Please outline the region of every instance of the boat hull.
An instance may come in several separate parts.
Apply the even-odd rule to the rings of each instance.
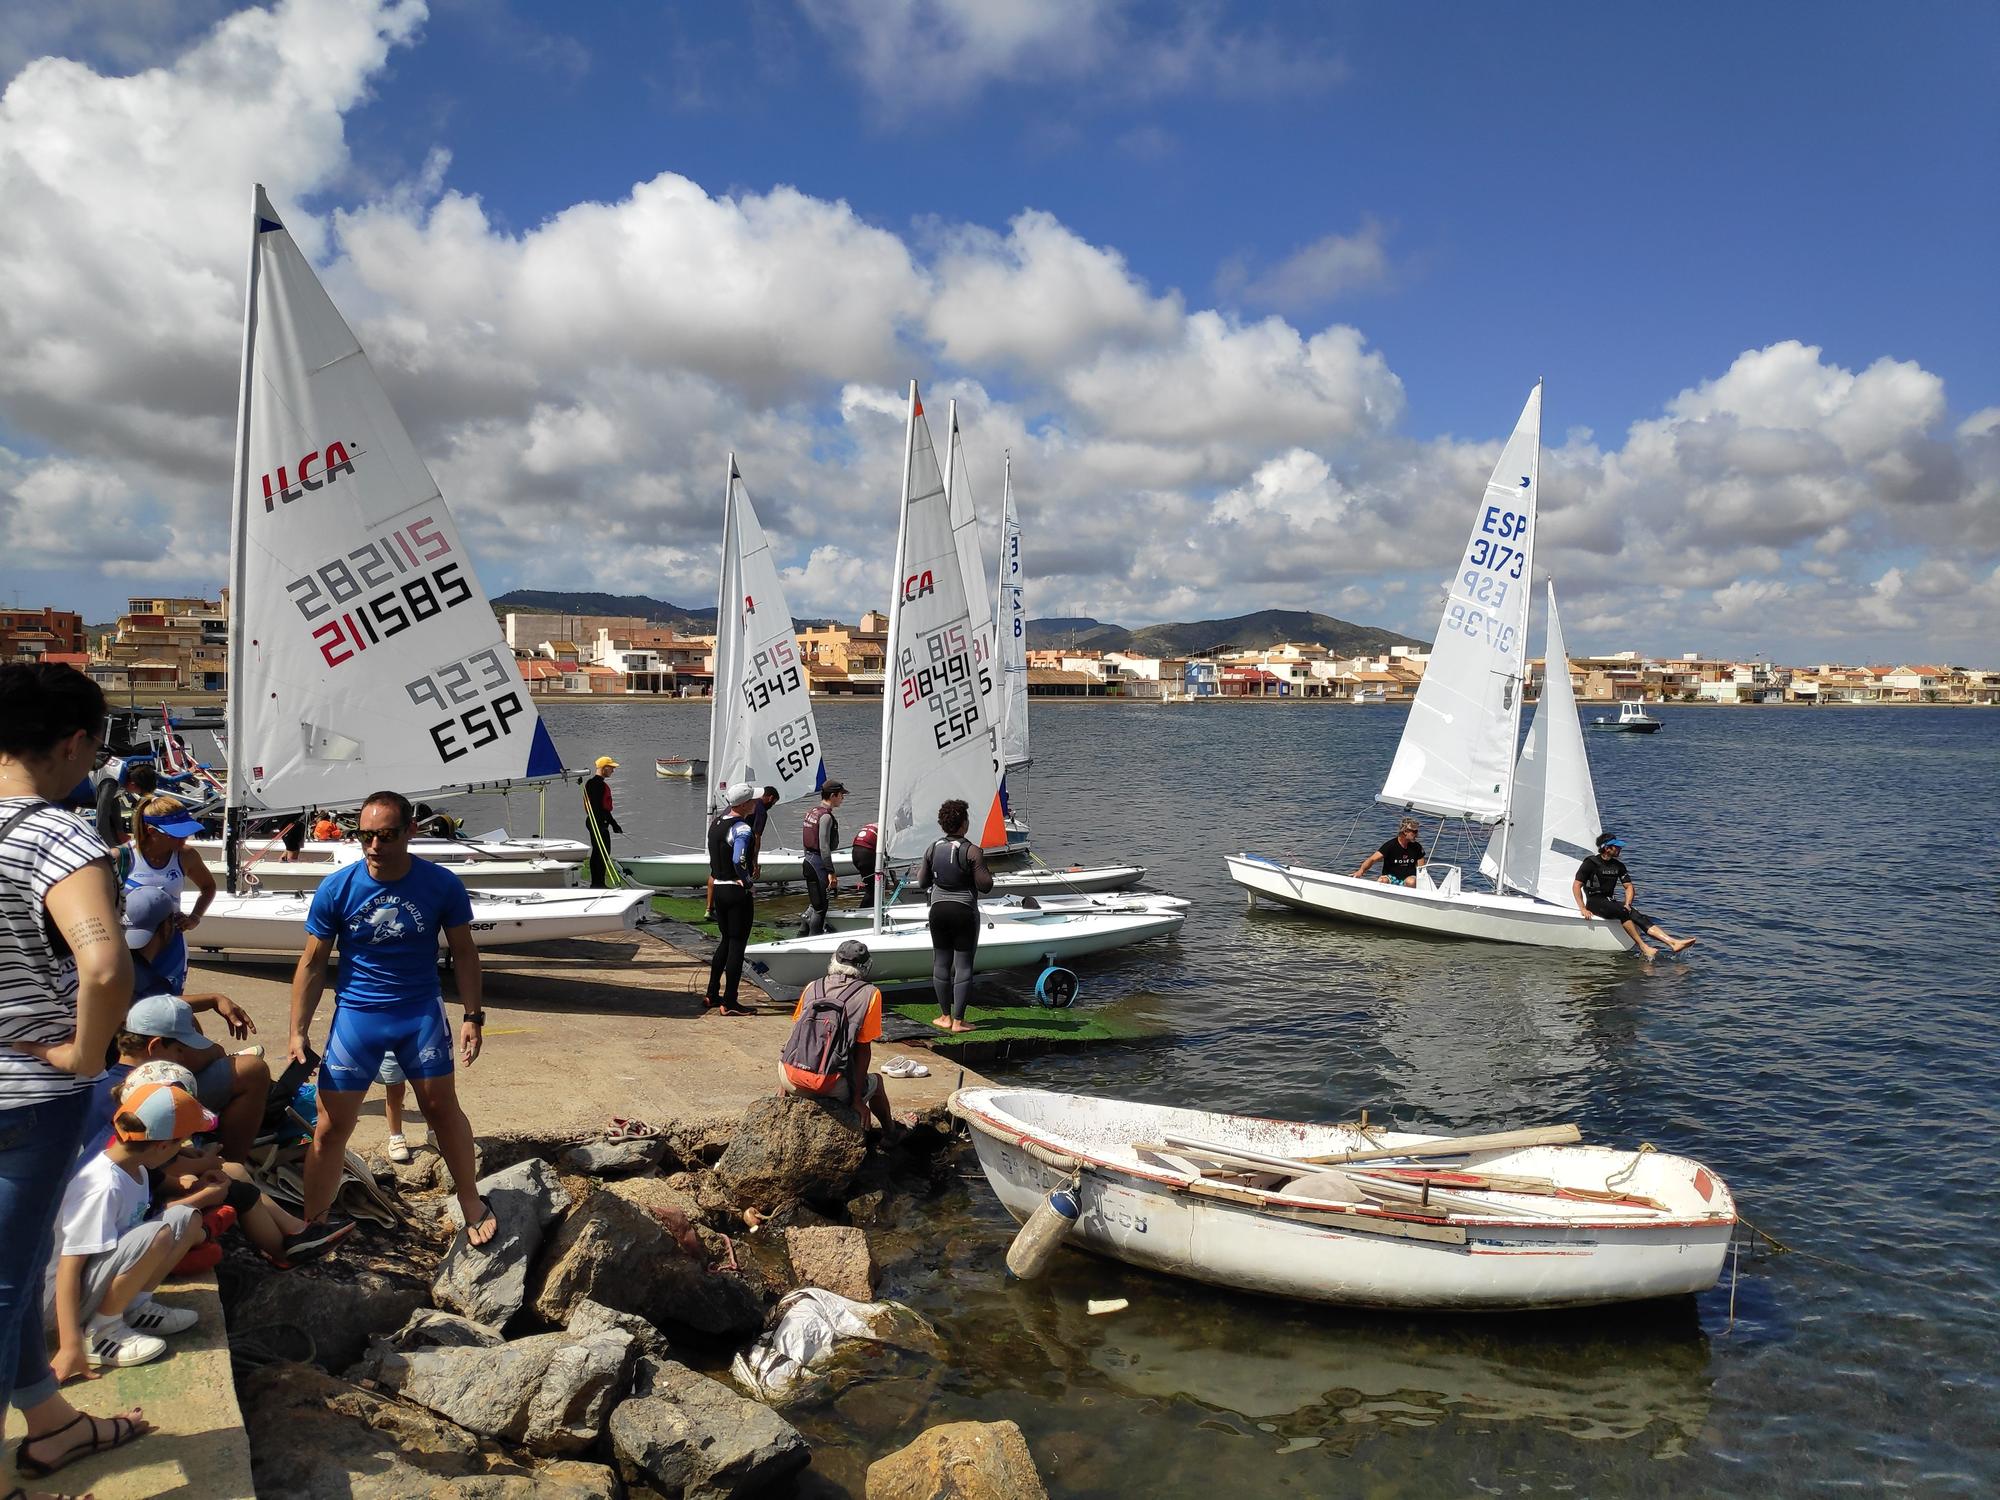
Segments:
[[[1035,896],[1031,907],[1018,896],[988,897],[980,901],[981,912],[991,921],[1015,920],[1039,912],[1074,913],[1110,912],[1183,913],[1193,904],[1186,899],[1164,894],[1110,892]],[[827,931],[858,932],[873,927],[873,908],[864,906],[835,909],[828,913]],[[884,922],[927,924],[930,906],[924,901],[910,900],[884,909]]]
[[[1710,1289],[1720,1276],[1735,1221],[1733,1199],[1720,1179],[1687,1158],[1586,1147],[1537,1148],[1451,1157],[1467,1171],[1552,1176],[1572,1170],[1594,1185],[1624,1175],[1620,1190],[1672,1200],[1676,1211],[1611,1213],[1583,1205],[1567,1218],[1509,1216],[1506,1194],[1493,1195],[1499,1212],[1424,1223],[1374,1206],[1329,1205],[1252,1193],[1244,1203],[1196,1195],[1185,1177],[1162,1165],[1149,1169],[1127,1144],[1174,1130],[1214,1141],[1265,1138],[1263,1149],[1296,1156],[1363,1148],[1375,1143],[1341,1127],[1305,1126],[1024,1090],[972,1089],[953,1095],[951,1111],[969,1124],[981,1168],[1004,1208],[1022,1221],[1078,1167],[1082,1211],[1068,1243],[1129,1264],[1225,1288],[1310,1302],[1373,1308],[1473,1312],[1553,1309],[1689,1295]],[[1422,1139],[1389,1137],[1389,1145]]]
[[[984,912],[974,964],[975,973],[1034,966],[1110,951],[1178,932],[1185,920],[1185,911],[1153,909],[1115,913],[1018,910],[1004,914]],[[862,935],[871,952],[869,979],[884,985],[929,982],[932,970],[932,945],[927,924],[913,921]],[[796,989],[826,974],[829,958],[848,934],[830,933],[749,946],[745,957],[775,986]]]
[[[1251,893],[1292,908],[1341,920],[1472,940],[1601,952],[1631,951],[1633,944],[1621,925],[1523,897],[1398,886],[1280,863],[1247,853],[1224,857],[1231,879]]]
[[[662,853],[618,860],[618,865],[628,878],[643,886],[664,889],[705,887],[710,865],[706,853],[689,851],[684,853]],[[798,849],[774,848],[760,853],[760,885],[804,881],[804,854]],[[844,878],[854,877],[856,873],[850,853],[842,851],[835,854],[832,863],[834,875]]]
[[[1593,720],[1585,727],[1592,732],[1605,733],[1626,733],[1649,734],[1654,733],[1664,726],[1659,722],[1624,722]]]
[[[581,864],[588,856],[587,846],[576,840],[530,837],[495,839],[442,839],[425,837],[411,840],[410,853],[461,872],[461,867],[496,860],[549,859],[572,865]],[[358,847],[352,840],[326,841],[308,839],[300,846],[299,861],[307,863],[353,859]],[[211,866],[219,866],[224,856],[221,838],[207,837],[190,839],[187,844]],[[276,837],[239,840],[239,854],[244,857],[269,858],[282,845]]]
[[[473,891],[471,931],[475,945],[483,949],[511,947],[556,940],[607,935],[634,927],[646,911],[647,899],[644,892],[594,891],[525,891],[512,895]],[[274,892],[243,895],[218,894],[198,926],[186,934],[190,948],[201,952],[228,951],[297,953],[304,947],[306,918],[313,896],[306,892]],[[190,912],[199,894],[191,889],[183,894],[183,908]]]
[[[662,778],[692,780],[705,774],[707,762],[703,759],[687,760],[656,758],[656,776]]]
[[[448,866],[470,886],[483,890],[567,889],[576,886],[579,867],[560,860],[486,860],[470,866]],[[361,859],[358,848],[348,857],[340,860],[284,863],[268,857],[257,862],[248,872],[258,888],[267,891],[314,891],[323,880]]]

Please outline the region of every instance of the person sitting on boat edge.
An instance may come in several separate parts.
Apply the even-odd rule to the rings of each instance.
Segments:
[[[1582,860],[1573,883],[1573,897],[1586,917],[1594,916],[1620,923],[1632,938],[1643,958],[1654,959],[1657,950],[1645,941],[1642,932],[1657,938],[1676,955],[1699,940],[1694,937],[1675,939],[1655,919],[1635,908],[1636,888],[1622,859],[1623,841],[1608,830],[1597,837],[1597,853]],[[1613,898],[1619,885],[1623,885],[1623,902]]]
[[[839,889],[832,862],[839,848],[839,828],[836,812],[844,800],[847,790],[842,782],[833,779],[821,789],[820,800],[806,815],[802,831],[804,858],[803,863],[809,906],[802,924],[801,935],[812,936],[825,932],[830,896]]]
[[[869,1070],[873,1043],[882,1037],[882,993],[866,977],[873,957],[864,942],[850,938],[841,943],[830,960],[827,975],[806,985],[793,1011],[793,1026],[781,1052],[780,1073],[784,1093],[806,1093],[868,1111],[886,1132],[896,1129],[882,1075]]]
[[[1416,871],[1427,863],[1426,851],[1419,841],[1419,823],[1412,816],[1400,820],[1397,834],[1369,855],[1354,873],[1353,878],[1363,879],[1378,861],[1382,862],[1383,873],[1375,878],[1377,882],[1407,886],[1415,884]]]
[[[739,1003],[741,973],[754,916],[755,853],[750,808],[759,793],[755,786],[746,781],[722,793],[727,809],[712,819],[706,839],[709,861],[707,917],[718,924],[718,944],[712,956],[703,1014],[745,1015],[753,1012]]]

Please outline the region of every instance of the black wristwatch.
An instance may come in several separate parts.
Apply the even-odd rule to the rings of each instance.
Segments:
[[[486,1018],[484,1010],[477,1012],[465,1012],[462,1017],[463,1022],[483,1028]]]

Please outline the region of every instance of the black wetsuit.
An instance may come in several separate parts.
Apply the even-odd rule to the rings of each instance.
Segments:
[[[962,1022],[970,994],[979,931],[978,894],[991,890],[994,882],[978,844],[960,836],[938,839],[924,854],[917,887],[930,893],[928,924],[933,943],[933,985],[940,1012]]]
[[[809,909],[804,920],[803,931],[805,935],[815,935],[824,931],[829,905],[828,883],[832,877],[832,861],[840,843],[837,816],[831,807],[821,802],[808,812],[803,826],[804,874],[808,890]]]
[[[1582,884],[1586,907],[1592,914],[1620,922],[1631,921],[1643,932],[1656,925],[1654,919],[1618,899],[1620,890],[1629,880],[1629,872],[1621,859],[1593,855],[1585,857],[1574,878]]]
[[[593,775],[584,784],[589,842],[590,885],[594,888],[606,888],[609,884],[608,834],[624,832],[612,813],[613,799],[609,784],[602,775]]]
[[[737,1008],[742,966],[754,915],[754,898],[750,880],[752,865],[752,835],[749,820],[725,811],[712,820],[707,837],[712,906],[720,937],[712,957],[705,1004],[706,1008]]]

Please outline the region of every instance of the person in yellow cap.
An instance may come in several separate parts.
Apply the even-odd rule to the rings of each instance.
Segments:
[[[594,761],[595,773],[584,783],[591,883],[592,888],[609,887],[611,864],[608,849],[609,834],[623,832],[613,813],[613,795],[608,781],[620,764],[606,754]]]

